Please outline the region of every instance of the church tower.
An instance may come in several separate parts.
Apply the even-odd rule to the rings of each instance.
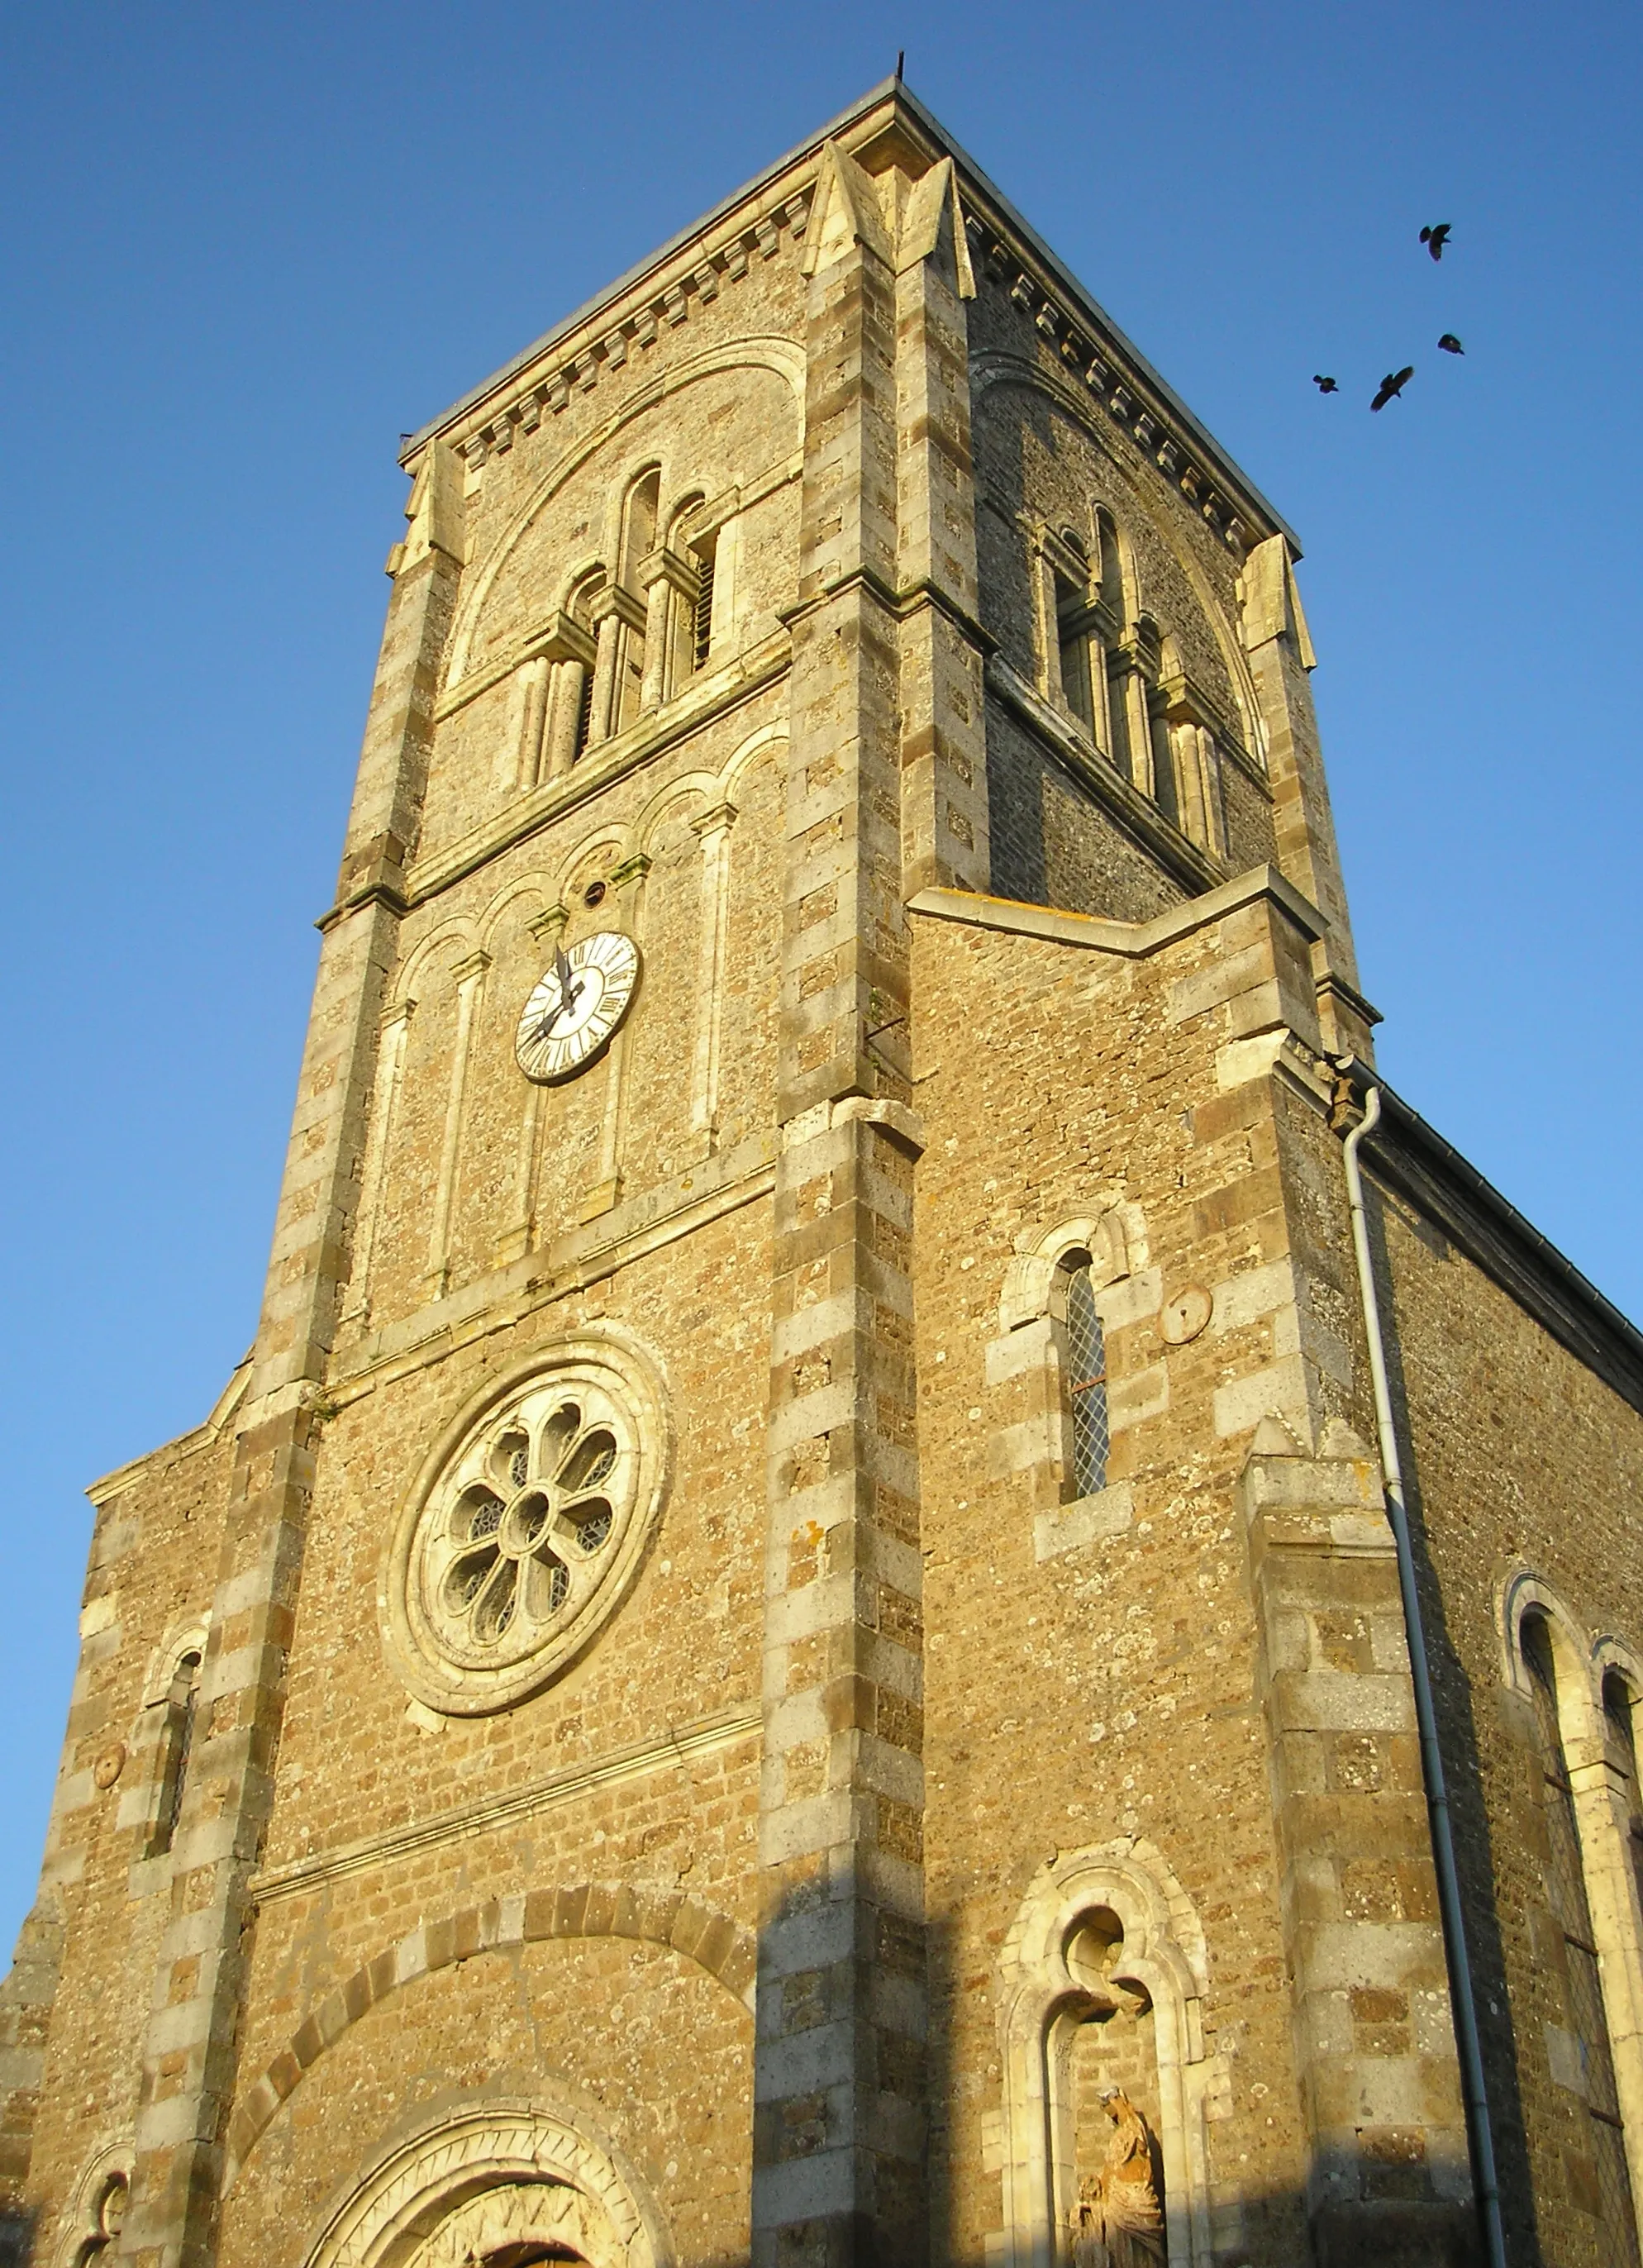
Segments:
[[[1643,2159],[1643,1942],[1632,1697],[1643,1689],[1643,1342],[1374,1072],[1312,707],[1293,535],[1177,398],[904,85],[879,88],[418,433],[357,787],[320,962],[257,1341],[204,1425],[99,1483],[80,1662],[39,1898],[0,2004],[5,2178],[18,2251],[66,2268],[507,2268],[571,2258],[598,2268],[1101,2268],[1633,2260]]]

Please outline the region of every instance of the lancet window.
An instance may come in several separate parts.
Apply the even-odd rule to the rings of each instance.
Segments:
[[[699,490],[665,509],[660,471],[653,466],[630,480],[621,504],[614,560],[590,567],[578,578],[523,665],[515,734],[520,747],[513,774],[519,789],[561,776],[588,752],[676,696],[694,674],[706,667],[724,636],[728,615],[722,528],[697,528],[704,501]]]
[[[1067,1255],[1059,1265],[1058,1297],[1055,1303],[1064,1416],[1063,1498],[1069,1502],[1094,1493],[1106,1486],[1109,1447],[1108,1388],[1104,1336],[1097,1307],[1089,1253],[1079,1251]]]
[[[158,1796],[149,1854],[157,1857],[171,1850],[181,1819],[194,1732],[203,1658],[197,1650],[184,1652],[176,1663],[164,1704],[165,1716],[159,1747]]]

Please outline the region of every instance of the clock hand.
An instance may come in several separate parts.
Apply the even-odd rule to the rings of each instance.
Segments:
[[[547,1040],[560,1016],[573,1007],[575,1001],[586,987],[575,977],[572,965],[560,946],[556,942],[553,974],[560,987],[560,998],[545,1013],[536,1029],[535,1037],[539,1040]]]

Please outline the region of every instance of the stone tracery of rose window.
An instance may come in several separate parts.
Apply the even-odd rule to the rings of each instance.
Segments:
[[[612,1536],[618,1510],[612,1496],[630,1494],[630,1473],[619,1474],[616,1435],[600,1414],[586,1414],[578,1401],[566,1398],[533,1440],[523,1425],[508,1423],[487,1454],[485,1476],[466,1488],[452,1506],[442,1536],[430,1550],[430,1572],[442,1621],[460,1643],[483,1649],[497,1644],[515,1623],[536,1631],[575,1606],[597,1581],[597,1561]],[[436,1571],[440,1556],[447,1561],[442,1578]]]
[[[660,1410],[643,1381],[607,1350],[583,1345],[547,1361],[541,1373],[493,1401],[426,1477],[404,1518],[390,1560],[386,1618],[390,1653],[414,1694],[435,1708],[465,1714],[508,1705],[546,1682],[583,1646],[613,1611],[635,1570],[659,1497],[662,1472]]]

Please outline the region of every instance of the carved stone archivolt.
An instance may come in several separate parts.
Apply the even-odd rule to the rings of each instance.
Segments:
[[[384,1641],[390,1659],[417,1701],[446,1715],[480,1714],[512,1705],[543,1686],[580,1653],[616,1609],[636,1574],[665,1489],[667,1436],[659,1380],[633,1349],[593,1335],[561,1343],[468,1408],[434,1449],[404,1507],[389,1550],[381,1602]]]
[[[383,2154],[355,2191],[335,2210],[305,2259],[306,2268],[497,2268],[542,2257],[578,2258],[592,2268],[671,2268],[671,2253],[659,2215],[631,2167],[578,2106],[482,2104],[450,2115]]]
[[[124,2222],[135,2155],[129,2140],[105,2146],[85,2164],[63,2213],[51,2259],[52,2268],[89,2268],[113,2258]]]

